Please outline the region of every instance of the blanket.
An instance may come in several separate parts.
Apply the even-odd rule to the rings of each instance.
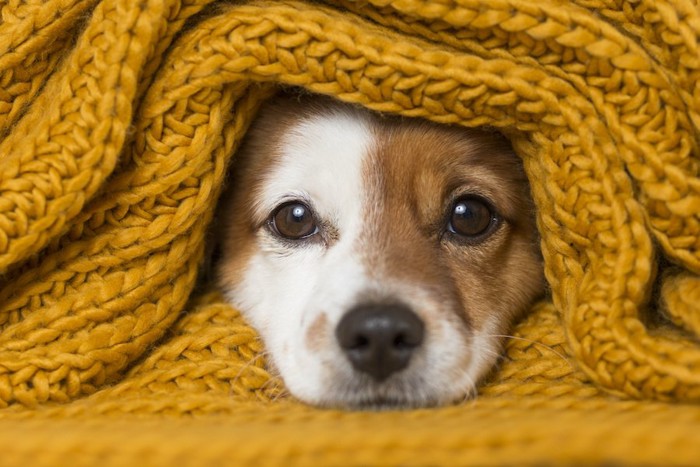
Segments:
[[[695,0],[371,0],[281,1],[141,0],[3,0],[0,5],[0,451],[3,465],[252,463],[389,464],[696,463],[700,452],[700,91],[700,7]],[[209,224],[230,163],[259,105],[280,86],[297,86],[380,111],[470,127],[489,125],[507,134],[524,162],[535,202],[549,293],[517,326],[500,365],[473,400],[438,409],[361,413],[314,409],[295,402],[264,365],[265,351],[257,335],[217,291],[195,287]]]

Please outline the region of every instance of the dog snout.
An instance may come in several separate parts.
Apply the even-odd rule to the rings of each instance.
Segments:
[[[400,304],[383,305],[372,304],[356,306],[346,313],[336,328],[336,337],[341,347],[355,369],[368,374],[377,382],[381,382],[391,375],[407,367],[414,352],[422,345],[424,338],[424,325],[421,319],[407,306]]]

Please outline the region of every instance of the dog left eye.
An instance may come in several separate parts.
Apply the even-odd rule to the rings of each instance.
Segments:
[[[467,196],[459,199],[453,204],[449,220],[448,227],[449,231],[460,236],[475,239],[481,237],[490,231],[497,219],[495,214],[487,202],[478,197],[472,196]]]
[[[316,233],[318,230],[313,213],[309,207],[302,203],[296,201],[283,204],[274,211],[270,219],[270,223],[275,233],[285,238],[295,240],[306,238]]]

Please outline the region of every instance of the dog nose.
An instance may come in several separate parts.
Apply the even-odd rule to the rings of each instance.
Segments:
[[[367,373],[377,382],[381,382],[392,374],[401,370],[407,366],[414,351],[421,346],[424,336],[424,323],[410,308],[400,304],[384,305],[373,304],[358,306],[350,310],[341,320],[336,329],[336,338],[355,369]]]

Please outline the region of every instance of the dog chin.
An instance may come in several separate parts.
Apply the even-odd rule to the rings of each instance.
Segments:
[[[467,388],[462,391],[456,391],[449,394],[439,393],[426,387],[425,381],[418,381],[398,375],[391,377],[386,382],[378,383],[363,375],[355,375],[351,381],[346,381],[344,385],[337,382],[329,388],[318,398],[306,398],[301,395],[296,396],[304,402],[322,408],[361,411],[383,411],[406,410],[442,406],[473,398],[477,394],[473,388]]]

